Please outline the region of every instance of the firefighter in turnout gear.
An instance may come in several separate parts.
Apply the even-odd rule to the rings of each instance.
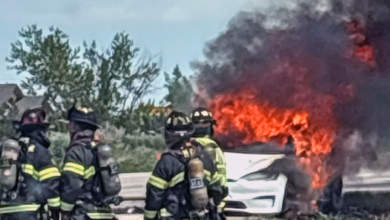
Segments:
[[[60,199],[59,195],[60,173],[57,168],[51,161],[51,155],[49,151],[50,142],[46,135],[49,124],[45,123],[46,114],[44,108],[39,107],[25,110],[20,120],[13,123],[14,127],[20,136],[18,141],[10,139],[4,142],[0,149],[1,153],[0,164],[0,212],[1,220],[25,220],[50,219],[59,220],[59,215]],[[47,205],[51,213],[48,217]]]
[[[111,181],[112,188],[107,190],[103,189],[100,184],[105,181],[101,179],[100,173],[108,171],[99,167],[97,160],[97,155],[101,148],[97,147],[97,142],[94,140],[95,132],[99,127],[96,113],[89,108],[76,108],[74,105],[68,112],[67,118],[69,122],[68,127],[71,139],[71,143],[67,149],[65,156],[64,166],[61,179],[61,207],[62,219],[66,220],[70,219],[75,220],[104,219],[116,219],[109,206],[110,203],[117,203],[108,200],[103,194],[106,191],[118,191],[118,183],[120,191],[120,182],[117,173],[112,176],[116,178],[112,180],[109,174],[107,181]],[[107,150],[106,152],[110,153],[111,148],[107,146],[103,146],[103,150]],[[117,171],[117,165],[112,169]]]
[[[192,143],[190,139],[194,131],[194,127],[189,118],[184,113],[173,111],[168,117],[165,126],[165,139],[167,150],[161,155],[161,159],[157,163],[147,184],[147,192],[144,219],[160,219],[169,220],[196,219],[218,219],[217,209],[216,204],[219,204],[222,199],[222,191],[219,180],[219,176],[212,158],[200,143]]]
[[[193,110],[191,114],[191,120],[195,127],[195,131],[193,137],[196,141],[205,146],[212,156],[217,167],[217,170],[220,176],[220,181],[223,191],[223,198],[228,197],[228,192],[226,172],[226,162],[224,154],[219,144],[213,137],[213,125],[216,125],[216,122],[214,118],[212,113],[206,108],[200,107]],[[226,219],[223,213],[225,206],[225,202],[222,201],[218,206],[218,211],[220,215],[221,219]]]

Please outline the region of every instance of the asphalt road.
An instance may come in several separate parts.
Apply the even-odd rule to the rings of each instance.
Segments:
[[[142,172],[138,173],[128,173],[120,174],[120,178],[122,186],[122,190],[121,191],[120,196],[127,197],[145,197],[146,193],[146,184],[151,173],[149,172]]]
[[[117,215],[116,217],[120,220],[143,220],[143,215]],[[229,217],[226,219],[233,220],[251,220],[251,218],[237,217]],[[257,218],[252,218],[255,219],[259,219]]]
[[[361,191],[368,192],[390,192],[390,171],[379,171],[361,170],[361,172],[356,175],[348,177],[344,177],[343,182],[343,192],[357,192]],[[143,208],[144,202],[142,201],[146,194],[146,190],[145,186],[151,173],[147,172],[145,173],[125,173],[120,175],[122,186],[122,190],[119,196],[127,197],[127,198],[131,197],[137,199],[142,199],[137,201],[127,201],[122,203],[119,207],[121,208],[137,206],[138,207]],[[132,220],[143,219],[143,214],[128,214],[126,215],[116,215],[121,220]],[[239,219],[245,219],[243,218],[232,217],[228,220]]]
[[[390,171],[379,171],[361,170],[361,172],[357,175],[349,177],[344,177],[344,192],[357,191],[390,191]],[[146,193],[146,184],[151,173],[149,172],[142,173],[125,173],[120,175],[122,186],[122,190],[120,195],[124,197],[145,197]]]

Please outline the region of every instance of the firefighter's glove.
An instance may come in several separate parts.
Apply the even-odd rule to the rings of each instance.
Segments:
[[[72,214],[70,211],[62,211],[61,214],[62,220],[71,220]]]
[[[51,208],[49,209],[49,213],[50,215],[49,220],[60,220],[60,211],[57,207],[57,209],[53,209]]]
[[[119,204],[123,202],[123,197],[117,196],[115,197],[114,197],[112,201],[115,206],[121,205]]]

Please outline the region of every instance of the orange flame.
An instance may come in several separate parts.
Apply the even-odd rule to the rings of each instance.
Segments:
[[[266,142],[276,138],[282,137],[280,144],[284,145],[287,140],[287,135],[291,135],[294,140],[298,155],[304,155],[300,160],[302,167],[312,176],[312,186],[315,188],[321,188],[325,186],[330,175],[328,170],[323,167],[324,156],[331,152],[337,129],[337,125],[333,112],[333,108],[335,101],[334,97],[329,95],[315,93],[304,80],[305,78],[305,72],[301,68],[295,69],[290,67],[291,75],[294,71],[298,77],[294,78],[295,82],[290,83],[297,85],[295,94],[290,94],[296,103],[295,107],[289,108],[283,108],[274,106],[253,89],[247,88],[235,93],[223,94],[218,95],[209,102],[209,106],[212,110],[218,123],[216,130],[217,135],[224,137],[232,137],[232,134],[239,134],[239,143],[246,144],[258,141]],[[345,86],[346,93],[350,95],[350,87]],[[238,143],[229,143],[234,145]],[[237,141],[237,138],[232,140]]]

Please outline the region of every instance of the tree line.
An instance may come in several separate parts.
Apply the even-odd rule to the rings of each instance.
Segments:
[[[59,28],[50,27],[47,34],[35,24],[21,29],[17,40],[11,43],[11,51],[6,60],[8,64],[6,68],[17,74],[26,74],[20,85],[29,95],[36,95],[43,92],[44,97],[54,106],[55,114],[50,121],[54,126],[55,131],[65,132],[65,124],[59,123],[59,119],[64,119],[68,108],[76,103],[91,107],[99,113],[101,123],[111,125],[123,129],[126,134],[153,133],[161,133],[164,122],[165,115],[156,108],[155,100],[144,100],[145,96],[155,89],[153,84],[158,76],[162,73],[161,66],[161,57],[154,57],[147,53],[141,51],[130,38],[128,33],[122,32],[115,34],[108,49],[100,49],[94,40],[75,47],[70,46],[70,36]],[[178,65],[170,74],[164,72],[165,80],[164,88],[168,91],[161,104],[170,104],[174,108],[189,111],[190,102],[193,92],[190,79],[181,72]],[[0,135],[7,133],[9,119],[2,114]],[[16,112],[8,105],[3,105],[0,109],[0,114],[7,111]]]

